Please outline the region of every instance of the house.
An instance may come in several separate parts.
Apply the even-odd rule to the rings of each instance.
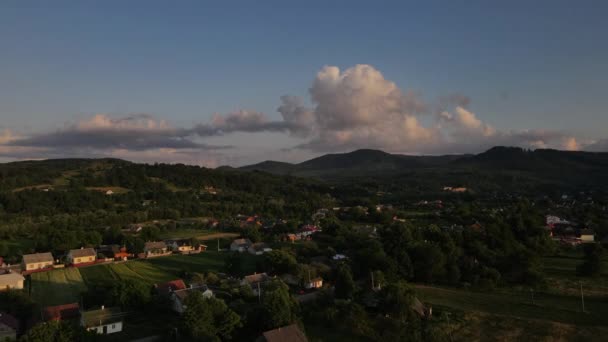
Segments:
[[[172,292],[174,291],[186,289],[187,287],[183,280],[179,279],[163,283],[157,284],[156,283],[155,287],[158,293],[162,295],[168,295]]]
[[[111,258],[117,261],[127,261],[128,257],[132,257],[133,255],[127,252],[127,248],[125,246],[115,245],[100,245],[98,251],[98,252],[104,255],[109,258]]]
[[[11,289],[23,289],[24,282],[25,278],[20,274],[16,273],[8,273],[4,274],[0,274],[0,291]]]
[[[323,280],[321,277],[317,277],[317,278],[310,279],[309,281],[305,282],[304,287],[307,289],[317,289],[322,287],[323,285]]]
[[[161,241],[157,241],[153,242],[146,242],[144,246],[144,257],[147,258],[154,257],[163,256],[171,254],[171,252],[168,248],[165,242]]]
[[[262,255],[263,253],[272,251],[272,249],[265,243],[255,243],[251,245],[250,245],[247,251],[251,254],[258,255]]]
[[[0,312],[0,341],[17,341],[16,337],[19,326],[18,320],[14,317],[4,312]]]
[[[37,253],[33,254],[29,254],[23,255],[22,260],[22,271],[30,271],[43,269],[52,267],[54,263],[53,257],[51,253]]]
[[[42,310],[42,317],[45,322],[52,321],[80,320],[81,317],[79,303],[72,303],[70,304],[66,304],[54,306],[46,307]]]
[[[97,254],[94,248],[82,248],[80,249],[70,250],[67,255],[66,259],[68,263],[74,265],[78,265],[95,262]]]
[[[123,328],[123,317],[124,315],[121,310],[117,307],[106,308],[103,306],[97,310],[91,310],[83,312],[81,318],[81,324],[86,330],[95,332],[99,334],[109,334],[121,332]]]
[[[592,243],[595,241],[594,238],[594,231],[591,229],[582,229],[580,232],[580,238],[582,243]]]
[[[299,240],[299,236],[295,234],[291,233],[287,234],[285,234],[282,239],[283,241],[288,242],[292,242],[292,243],[298,240]]]
[[[204,298],[208,299],[214,297],[213,291],[205,285],[199,286],[190,286],[189,288],[181,289],[173,291],[170,295],[172,306],[172,310],[180,314],[183,314],[187,308],[185,304],[185,300],[189,295],[195,291],[201,292]]]
[[[166,241],[167,246],[175,253],[184,254],[196,254],[206,250],[207,246],[200,243],[198,246],[193,245],[189,239],[181,239],[179,240],[170,240]]]
[[[230,250],[233,251],[243,252],[247,251],[252,244],[251,239],[241,238],[233,241],[230,246]]]
[[[108,190],[104,193],[109,196],[109,195],[113,195],[115,193],[111,190]]]
[[[264,332],[262,336],[261,341],[270,342],[309,342],[306,336],[300,329],[296,324],[290,325]]]
[[[255,295],[258,295],[262,285],[271,280],[272,278],[265,273],[254,273],[254,274],[246,276],[245,276],[241,282],[242,287],[243,286],[247,285],[251,287]]]

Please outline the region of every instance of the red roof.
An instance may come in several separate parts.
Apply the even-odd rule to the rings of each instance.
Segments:
[[[76,319],[80,317],[80,311],[78,303],[70,303],[72,304],[67,304],[55,306],[45,307],[42,312],[44,321],[56,321]]]
[[[182,290],[187,288],[183,280],[179,279],[171,281],[164,283],[158,284],[156,285],[158,292],[165,294],[167,294],[173,291]]]

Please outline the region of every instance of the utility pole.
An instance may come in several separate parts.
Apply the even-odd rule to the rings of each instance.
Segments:
[[[534,289],[531,289],[532,304],[535,304],[534,295]]]
[[[258,282],[258,300],[260,304],[261,302],[261,291],[260,282]]]
[[[375,290],[375,286],[374,277],[373,271],[370,271],[371,277],[372,286],[372,290]]]
[[[584,297],[582,285],[582,282],[579,282],[580,286],[581,299],[582,307],[582,311],[585,312],[586,312],[585,308]]]
[[[220,241],[218,237],[217,244],[217,251],[220,252]]]

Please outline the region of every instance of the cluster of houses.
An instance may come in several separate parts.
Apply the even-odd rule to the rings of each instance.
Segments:
[[[550,235],[554,240],[566,245],[576,245],[584,243],[591,243],[595,242],[595,232],[591,229],[581,227],[575,223],[553,215],[546,215],[546,228],[549,232]]]

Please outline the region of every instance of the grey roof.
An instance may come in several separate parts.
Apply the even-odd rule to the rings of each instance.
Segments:
[[[23,262],[27,264],[45,262],[53,262],[54,260],[53,255],[49,252],[45,253],[43,253],[27,254],[23,255]]]
[[[82,313],[82,317],[84,324],[86,328],[91,327],[95,327],[99,326],[118,322],[122,321],[124,315],[121,310],[117,307],[109,307],[111,308],[106,308],[95,310],[86,311]]]
[[[160,249],[168,248],[165,242],[161,241],[156,241],[154,242],[146,242],[145,245],[145,250]]]
[[[82,248],[80,249],[74,249],[69,251],[69,254],[76,258],[81,257],[94,256],[94,258],[97,254],[96,251],[92,248]]]
[[[256,273],[256,274],[245,276],[244,279],[247,283],[252,284],[268,281],[271,278],[265,273]]]

